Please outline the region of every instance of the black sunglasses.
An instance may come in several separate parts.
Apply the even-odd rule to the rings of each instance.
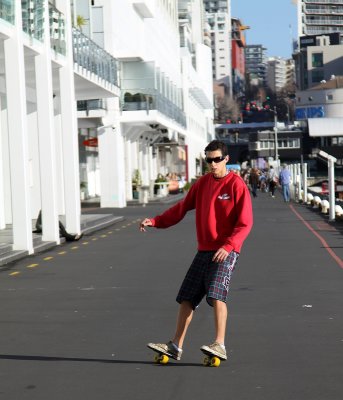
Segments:
[[[206,157],[205,160],[208,164],[211,164],[212,162],[217,163],[222,162],[225,158],[225,156],[221,156],[212,158]]]

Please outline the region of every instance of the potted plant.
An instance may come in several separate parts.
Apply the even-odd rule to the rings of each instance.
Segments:
[[[83,181],[80,184],[80,194],[81,200],[85,200],[87,196],[87,189],[88,185],[87,182]]]
[[[139,197],[139,188],[142,184],[142,181],[140,171],[137,169],[135,169],[133,173],[132,180],[132,189],[133,199],[138,199]]]

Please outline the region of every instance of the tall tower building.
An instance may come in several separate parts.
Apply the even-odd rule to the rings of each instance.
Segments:
[[[298,36],[322,35],[323,34],[339,32],[343,37],[343,0],[334,0],[330,1],[326,0],[298,0]]]
[[[266,50],[268,50],[259,44],[257,45],[247,45],[245,48],[245,59],[246,71],[250,74],[250,78],[251,82],[257,85],[260,84],[265,85],[266,81],[267,61]]]
[[[222,83],[225,87],[227,93],[232,94],[232,83],[231,47],[231,21],[230,0],[204,0],[204,4],[206,13],[206,19],[210,27],[212,56],[212,63],[213,79]]]

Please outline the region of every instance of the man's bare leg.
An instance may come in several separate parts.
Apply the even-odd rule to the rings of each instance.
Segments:
[[[180,304],[177,318],[176,331],[173,339],[173,343],[177,345],[180,349],[182,349],[184,340],[189,326],[193,316],[194,311],[193,310],[191,303],[187,301],[184,301]]]
[[[218,300],[213,299],[214,316],[215,322],[215,327],[216,337],[215,341],[220,344],[224,345],[225,343],[225,337],[227,321],[228,312],[226,303],[223,302]]]

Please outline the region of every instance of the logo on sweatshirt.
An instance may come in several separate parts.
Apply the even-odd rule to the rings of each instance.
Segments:
[[[223,200],[229,200],[230,198],[231,197],[227,194],[225,193],[223,194],[218,196],[218,199]]]

